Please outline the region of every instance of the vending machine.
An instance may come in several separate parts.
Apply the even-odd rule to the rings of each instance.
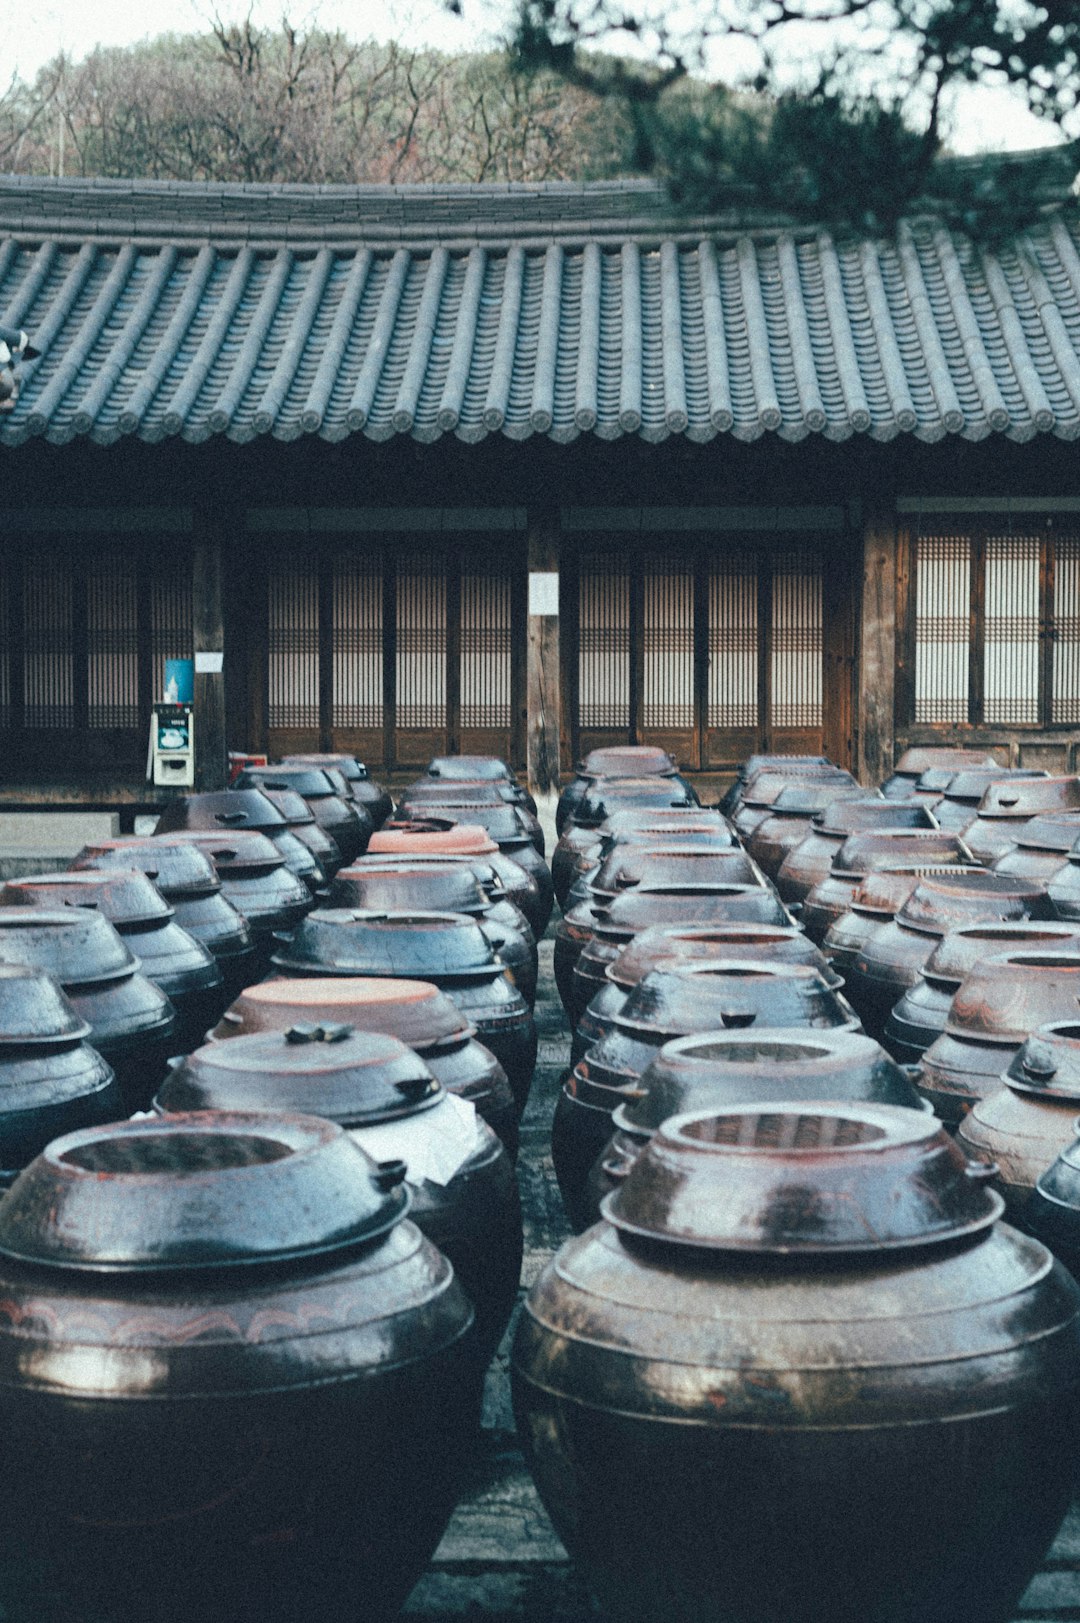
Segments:
[[[151,730],[151,781],[157,786],[190,787],[194,785],[195,748],[194,743],[194,709],[191,703],[160,702],[153,706]]]

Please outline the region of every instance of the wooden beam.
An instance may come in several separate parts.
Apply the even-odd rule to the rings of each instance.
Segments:
[[[864,515],[862,538],[863,577],[858,660],[858,743],[856,769],[861,783],[877,785],[892,773],[895,753],[895,699],[897,647],[897,538],[895,513],[891,507],[868,507]]]
[[[196,509],[192,555],[194,682],[195,746],[195,788],[204,791],[224,789],[228,783],[225,670],[199,669],[200,664],[213,665],[216,661],[199,657],[225,654],[223,593],[224,539],[226,525],[221,507],[207,502]]]
[[[560,627],[557,598],[560,554],[558,514],[546,510],[529,513],[527,537],[529,582],[527,672],[527,763],[529,788],[537,795],[557,793],[560,777],[561,688],[560,679]],[[556,596],[552,605],[552,574]]]

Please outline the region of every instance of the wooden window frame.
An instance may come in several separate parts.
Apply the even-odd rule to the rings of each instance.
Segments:
[[[990,510],[920,513],[902,517],[898,529],[897,572],[897,636],[896,725],[906,731],[945,736],[961,732],[1064,732],[1077,730],[1078,722],[1054,721],[1054,650],[1059,634],[1055,618],[1056,542],[1059,535],[1080,536],[1080,523],[1074,515],[1049,511],[1010,511],[1004,504],[998,513]],[[986,563],[988,538],[1013,533],[1039,536],[1038,689],[1035,720],[1024,722],[986,721],[984,679],[986,644]],[[967,714],[964,721],[916,721],[917,547],[921,535],[967,533],[971,550]]]

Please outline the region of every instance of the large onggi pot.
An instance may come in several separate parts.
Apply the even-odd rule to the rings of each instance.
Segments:
[[[663,1124],[604,1208],[604,1221],[562,1248],[530,1291],[512,1351],[513,1399],[525,1455],[557,1531],[608,1614],[630,1623],[854,1623],[1007,1623],[1071,1501],[1080,1413],[1080,1291],[1041,1245],[996,1221],[1003,1205],[936,1122],[922,1113],[866,1104],[811,1103],[676,1116]]]
[[[161,810],[155,832],[159,834],[189,830],[216,832],[223,836],[244,833],[261,834],[275,846],[286,868],[312,891],[319,882],[317,865],[312,854],[289,827],[287,814],[271,800],[259,784],[227,791],[214,791],[188,795],[170,802]]]
[[[788,854],[810,831],[814,818],[838,802],[866,798],[866,791],[845,773],[841,779],[799,783],[785,783],[746,839],[747,850],[769,878],[774,880]]]
[[[449,1259],[476,1312],[475,1337],[480,1371],[486,1370],[505,1331],[516,1299],[523,1251],[521,1207],[512,1164],[504,1147],[469,1102],[447,1095],[419,1054],[392,1036],[357,1032],[350,1026],[304,1022],[283,1031],[257,1034],[201,1048],[173,1068],[153,1102],[157,1112],[223,1111],[297,1113],[322,1117],[340,1124],[376,1163],[405,1162],[410,1216],[424,1234]]]
[[[1022,781],[995,782],[988,786],[971,821],[963,831],[964,838],[975,858],[987,865],[994,864],[1016,845],[1026,823],[1037,814],[1080,808],[1080,776],[1071,775]]]
[[[921,800],[885,801],[878,797],[835,803],[814,817],[809,831],[800,842],[789,850],[776,876],[776,884],[782,899],[788,904],[802,903],[812,890],[828,876],[837,853],[851,834],[887,829],[936,829],[937,825],[931,810]]]
[[[305,881],[312,890],[317,890],[331,879],[341,865],[341,855],[337,843],[318,823],[303,797],[290,788],[271,788],[267,786],[260,792],[285,817],[287,825],[285,836],[279,835],[275,842],[283,852],[288,848],[283,839],[297,843],[307,855],[308,861],[304,863],[302,852],[296,861],[288,863],[290,869]]]
[[[137,960],[103,914],[95,910],[9,906],[0,908],[0,964],[17,964],[46,970],[60,985],[77,1014],[89,1027],[89,1040],[116,1074],[126,1111],[145,1108],[165,1071],[174,1038],[176,1018],[170,999],[138,970]]]
[[[281,936],[273,960],[275,967],[291,976],[357,976],[423,979],[443,989],[476,1028],[477,1034],[504,1067],[520,1111],[525,1107],[535,1067],[538,1040],[531,1012],[476,920],[464,916],[426,912],[375,912],[358,909],[324,909],[312,914],[289,936]]]
[[[44,970],[22,965],[0,964],[0,1189],[6,1189],[17,1175],[53,1138],[82,1127],[115,1119],[124,1111],[114,1072],[98,1052],[84,1040],[90,1034],[87,1022],[80,1018],[55,979]]]
[[[25,906],[97,908],[110,921],[135,957],[143,974],[167,995],[176,1013],[172,1051],[179,1054],[202,1043],[206,1032],[225,1010],[226,996],[222,973],[211,953],[176,923],[174,912],[144,871],[115,869],[110,871],[80,871],[32,876],[7,881],[0,892],[0,906]]]
[[[728,957],[745,960],[760,959],[776,964],[797,963],[816,969],[834,991],[841,986],[822,953],[793,925],[761,925],[719,922],[712,925],[688,927],[663,925],[644,930],[620,948],[613,960],[608,954],[607,944],[596,937],[584,948],[574,969],[576,1002],[591,994],[573,1033],[570,1064],[575,1065],[591,1044],[606,1036],[631,991],[649,971],[667,963],[700,961]]]
[[[870,1035],[881,1038],[889,1014],[903,995],[918,982],[935,946],[949,931],[968,923],[1050,919],[1054,913],[1042,884],[980,869],[957,869],[921,879],[892,920],[871,933],[849,969],[846,981],[848,997]]]
[[[781,1103],[787,1108],[809,1100],[864,1102],[930,1111],[902,1070],[874,1040],[858,1032],[793,1031],[766,1027],[752,1033],[714,1032],[676,1039],[664,1045],[642,1076],[640,1095],[612,1112],[613,1134],[590,1170],[584,1200],[585,1227],[601,1218],[600,1202],[624,1179],[644,1146],[667,1118],[685,1113],[718,1112],[747,1103]]]
[[[882,785],[882,793],[888,798],[903,798],[910,795],[923,774],[934,769],[948,768],[955,772],[996,768],[999,764],[992,754],[974,749],[951,747],[926,747],[918,746],[904,750],[890,777]]]
[[[814,968],[729,957],[696,962],[668,963],[648,972],[631,992],[608,1032],[571,1070],[560,1090],[552,1125],[552,1159],[563,1202],[573,1227],[584,1221],[583,1197],[590,1169],[610,1135],[610,1112],[640,1091],[641,1077],[665,1041],[703,1031],[748,1030],[756,1026],[855,1031],[859,1025],[850,1007]]]
[[[456,782],[440,783],[425,780],[409,788],[396,805],[395,816],[398,820],[421,819],[429,817],[454,821],[461,819],[485,824],[489,815],[509,807],[514,811],[520,827],[527,835],[541,858],[545,856],[545,837],[539,820],[528,808],[520,790],[508,784],[481,783],[477,785]]]
[[[604,825],[610,817],[620,811],[634,808],[677,809],[692,809],[698,805],[698,796],[690,784],[680,775],[670,777],[600,778],[588,784],[574,812],[573,821],[576,826],[594,828]]]
[[[225,1013],[207,1039],[214,1042],[265,1031],[285,1031],[299,1023],[348,1024],[355,1029],[394,1036],[418,1052],[446,1092],[470,1102],[505,1145],[512,1158],[516,1157],[519,1137],[518,1110],[504,1069],[488,1048],[476,1040],[475,1029],[447,994],[431,983],[407,979],[345,976],[308,979],[277,977],[248,988]]]
[[[737,815],[746,794],[762,772],[782,772],[788,779],[823,777],[831,777],[839,768],[825,756],[756,753],[750,756],[739,766],[734,780],[720,801],[719,808],[725,816],[733,818]]]
[[[991,784],[1019,778],[1044,778],[1048,776],[1046,770],[1031,768],[984,768],[958,771],[949,768],[925,773],[918,781],[920,786],[937,776],[943,794],[934,807],[934,814],[941,827],[956,832],[962,832],[975,816],[982,797]]]
[[[993,865],[996,872],[1046,883],[1056,875],[1080,837],[1080,809],[1073,811],[1041,814],[1033,817],[1022,825],[1015,842]]]
[[[224,833],[185,830],[169,835],[170,840],[184,840],[196,846],[212,861],[224,895],[249,926],[254,953],[250,974],[254,980],[268,971],[275,933],[295,926],[316,904],[306,885],[287,869],[278,851],[266,837],[252,832]]]
[[[552,855],[551,870],[556,899],[564,907],[568,892],[578,879],[595,868],[615,845],[644,844],[675,846],[694,842],[694,836],[704,836],[707,844],[735,846],[737,840],[731,826],[712,809],[692,808],[645,809],[618,813],[604,824],[594,828],[569,827],[560,838]]]
[[[884,869],[869,873],[858,883],[848,909],[830,924],[822,943],[821,950],[837,973],[844,979],[869,936],[882,924],[893,918],[924,875],[942,870],[934,865],[913,864]]]
[[[726,841],[720,845],[706,843],[669,849],[660,843],[645,847],[634,844],[616,846],[601,864],[587,886],[587,891],[597,898],[611,898],[646,881],[673,886],[686,883],[739,884],[765,884],[764,875],[743,850],[733,847]]]
[[[538,941],[550,914],[550,897],[545,905],[545,895],[536,876],[510,857],[504,854],[484,829],[470,825],[458,825],[445,829],[430,829],[418,824],[378,831],[369,843],[367,858],[392,859],[405,856],[433,861],[483,862],[490,865],[501,882],[507,896],[525,916]]]
[[[556,827],[559,834],[572,819],[583,796],[593,780],[601,778],[656,776],[673,777],[677,775],[677,763],[667,752],[653,746],[631,746],[627,745],[594,750],[579,764],[575,776],[561,792],[556,810]]]
[[[804,779],[792,780],[788,773],[777,770],[765,770],[757,773],[746,784],[738,811],[732,819],[733,826],[744,843],[748,843],[762,824],[772,815],[777,804],[792,796],[803,805],[807,818],[826,808],[834,798],[856,797],[865,798],[866,792],[849,773],[838,767]]]
[[[884,1041],[890,1052],[903,1063],[914,1064],[943,1032],[955,992],[972,969],[984,960],[1005,951],[1047,948],[1080,952],[1080,927],[1061,922],[1020,920],[1010,923],[965,925],[949,931],[935,946],[917,982],[905,992],[886,1019]]]
[[[245,768],[238,776],[230,792],[235,793],[250,789],[289,788],[300,794],[308,805],[317,823],[336,845],[343,863],[350,863],[364,850],[374,829],[374,822],[362,804],[348,797],[345,783],[332,768],[282,764],[273,766]]]
[[[880,829],[850,835],[836,852],[830,871],[805,897],[799,915],[801,925],[815,942],[822,943],[833,925],[850,909],[862,880],[872,871],[900,867],[972,866],[971,857],[960,836],[929,829]]]
[[[955,993],[943,1032],[925,1052],[920,1063],[919,1090],[946,1124],[957,1125],[974,1103],[996,1089],[1001,1076],[1027,1037],[1043,1025],[1071,1019],[1080,1005],[1080,951],[1021,948],[978,961]]]
[[[460,1460],[474,1420],[469,1305],[447,1262],[406,1216],[401,1163],[379,1168],[337,1125],[305,1116],[194,1114],[87,1129],[55,1141],[17,1179],[0,1212],[0,1416],[8,1464],[0,1489],[0,1604],[21,1617],[66,1615],[98,1623],[261,1623],[274,1616],[306,1623],[352,1615],[389,1621],[430,1558],[459,1492]]]
[[[572,1025],[576,1023],[610,963],[629,939],[642,930],[656,924],[696,924],[735,922],[788,925],[794,922],[771,888],[753,884],[698,883],[669,886],[645,882],[601,904],[580,904],[565,914],[556,927],[553,960],[555,983]],[[576,967],[586,946],[590,950],[589,975],[575,982]]]
[[[406,860],[393,867],[355,865],[339,873],[330,890],[327,904],[332,907],[357,908],[378,911],[421,911],[462,913],[475,917],[530,1007],[535,1003],[538,966],[537,948],[530,927],[512,903],[492,901],[470,868],[456,864],[411,867]]]
[[[542,936],[550,917],[554,896],[550,871],[522,823],[518,808],[507,806],[491,808],[475,807],[464,809],[461,821],[444,828],[424,828],[422,822],[384,828],[368,845],[373,853],[394,851],[392,837],[396,832],[408,836],[410,841],[419,833],[429,832],[449,836],[442,842],[435,841],[415,848],[449,852],[459,854],[483,854],[483,848],[475,837],[482,833],[495,843],[499,852],[520,867],[531,882],[528,896],[512,896],[528,917],[538,940]],[[408,849],[407,842],[397,849]]]
[[[386,790],[369,778],[367,767],[354,757],[335,753],[300,754],[285,755],[280,764],[289,765],[310,766],[320,768],[330,767],[337,771],[345,781],[349,800],[363,808],[377,830],[392,812],[392,798]]]
[[[1041,1027],[1027,1039],[1002,1076],[1002,1087],[976,1102],[960,1123],[957,1137],[973,1155],[981,1155],[996,1167],[996,1185],[1003,1195],[1009,1219],[1023,1228],[1037,1180],[1076,1137],[1076,1124],[1080,1111],[1080,1023],[1065,1021]]]
[[[85,846],[72,863],[72,869],[102,871],[137,869],[147,875],[173,909],[177,923],[211,952],[223,973],[225,998],[231,999],[258,974],[257,955],[248,923],[221,892],[221,883],[210,857],[182,836],[130,837],[101,841]]]

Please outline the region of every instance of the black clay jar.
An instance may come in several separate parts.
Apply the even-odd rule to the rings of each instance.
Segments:
[[[1071,1501],[1080,1408],[1080,1291],[1040,1244],[997,1222],[1002,1204],[932,1117],[884,1106],[822,1103],[675,1116],[662,1126],[604,1207],[604,1221],[562,1247],[529,1293],[512,1352],[513,1405],[527,1460],[557,1530],[607,1614],[629,1623],[854,1623],[1007,1623]]]
[[[51,909],[13,906],[0,908],[0,962],[44,969],[59,983],[80,1019],[89,1026],[89,1040],[116,1074],[126,1111],[145,1108],[165,1072],[174,1040],[176,1016],[169,998],[138,970],[137,960],[102,912],[79,908]]]
[[[719,808],[725,816],[734,818],[760,773],[782,773],[790,780],[833,776],[839,768],[825,756],[790,755],[758,753],[748,757],[738,767],[735,779],[720,801]]]
[[[612,1115],[613,1134],[588,1175],[583,1228],[600,1218],[600,1201],[619,1185],[643,1147],[666,1120],[682,1113],[720,1112],[732,1106],[766,1102],[787,1108],[813,1100],[879,1104],[929,1111],[905,1073],[874,1040],[858,1032],[796,1031],[764,1028],[756,1032],[716,1032],[676,1039],[664,1045],[642,1075],[640,1096],[618,1107]]]
[[[285,1031],[298,1023],[349,1024],[355,1029],[394,1036],[418,1052],[446,1092],[468,1100],[506,1146],[511,1158],[516,1158],[519,1138],[518,1111],[505,1071],[490,1050],[476,1040],[475,1030],[449,996],[431,983],[416,980],[356,977],[306,979],[279,977],[248,988],[226,1012],[208,1040],[217,1041],[260,1032]]]
[[[0,1188],[7,1188],[19,1171],[58,1135],[122,1116],[123,1105],[113,1071],[97,1051],[84,1040],[89,1034],[89,1025],[81,1019],[52,976],[42,970],[20,965],[0,965]]]
[[[955,747],[916,747],[904,750],[892,774],[882,785],[882,792],[886,797],[900,798],[911,794],[923,774],[931,770],[949,769],[954,772],[995,768],[1000,765],[991,754],[981,751]]]
[[[409,1220],[401,1163],[378,1168],[339,1126],[309,1116],[195,1114],[88,1129],[54,1141],[16,1180],[0,1217],[0,1293],[9,1307],[0,1324],[0,1416],[9,1466],[0,1489],[0,1605],[26,1618],[63,1615],[100,1623],[262,1623],[273,1616],[308,1623],[362,1612],[380,1623],[394,1617],[442,1534],[458,1491],[459,1460],[473,1422],[469,1305],[448,1263]]]
[[[316,1115],[340,1124],[376,1163],[405,1162],[410,1216],[428,1239],[449,1259],[476,1312],[475,1336],[481,1372],[487,1367],[506,1328],[517,1296],[523,1247],[520,1203],[512,1164],[503,1145],[468,1101],[446,1094],[421,1056],[393,1036],[356,1032],[351,1026],[302,1022],[283,1031],[257,1034],[203,1047],[173,1068],[153,1103],[159,1113],[198,1111],[265,1111]]]
[[[504,1067],[520,1111],[524,1109],[535,1068],[537,1040],[532,1014],[477,922],[465,916],[422,912],[377,912],[358,909],[319,909],[289,936],[281,936],[273,960],[275,967],[288,975],[393,977],[426,980],[446,991],[476,1029],[479,1037]]]
[[[275,842],[283,853],[289,849],[297,859],[287,864],[314,892],[330,881],[341,865],[341,856],[336,842],[318,823],[303,797],[290,788],[265,788],[260,792],[286,819],[287,829],[276,837]]]
[[[185,840],[198,847],[211,860],[225,897],[248,924],[254,950],[252,980],[267,973],[275,933],[297,924],[315,905],[315,900],[303,881],[289,871],[272,841],[257,833],[216,834],[209,831],[183,831],[168,838]]]
[[[296,836],[290,827],[288,816],[260,787],[251,786],[246,788],[195,794],[170,802],[160,813],[156,833],[196,830],[233,834],[245,832],[261,834],[274,844],[286,868],[312,891],[319,885],[318,867],[311,852]]]
[[[816,970],[799,965],[732,959],[665,965],[645,974],[611,1022],[611,1030],[572,1068],[558,1096],[552,1127],[552,1158],[563,1201],[572,1223],[577,1222],[588,1173],[610,1135],[611,1112],[640,1091],[642,1075],[666,1041],[699,1032],[790,1026],[808,1030],[857,1030],[858,1022],[849,1006]]]
[[[578,767],[575,777],[561,792],[556,811],[556,827],[559,835],[574,818],[582,799],[595,780],[651,776],[665,778],[677,777],[677,763],[667,752],[653,746],[616,746],[592,751]]]
[[[812,819],[809,831],[799,843],[789,849],[775,878],[781,898],[790,905],[804,902],[814,888],[828,877],[837,854],[850,835],[888,829],[936,829],[936,822],[930,809],[921,801],[912,799],[885,803],[878,795],[835,803]]]
[[[375,829],[380,828],[392,812],[392,799],[389,793],[369,777],[367,767],[352,756],[330,753],[326,754],[290,754],[282,758],[281,764],[334,769],[344,779],[348,800],[363,808]]]
[[[181,835],[111,839],[85,846],[71,865],[74,870],[110,871],[135,869],[147,875],[174,911],[176,922],[212,953],[222,972],[227,1001],[258,976],[256,953],[249,924],[223,894],[214,864],[207,854]]]
[[[343,863],[352,862],[367,846],[374,824],[361,805],[346,797],[345,786],[333,769],[288,765],[245,768],[238,776],[230,793],[266,788],[288,788],[301,795],[310,808],[318,824],[336,845]]]
[[[227,1004],[222,973],[211,953],[176,923],[173,910],[147,875],[139,870],[115,870],[107,872],[79,871],[42,875],[8,881],[0,892],[0,906],[96,907],[112,924],[133,953],[143,974],[168,996],[176,1012],[172,1052],[181,1053],[200,1045],[208,1028],[217,1021]]]

